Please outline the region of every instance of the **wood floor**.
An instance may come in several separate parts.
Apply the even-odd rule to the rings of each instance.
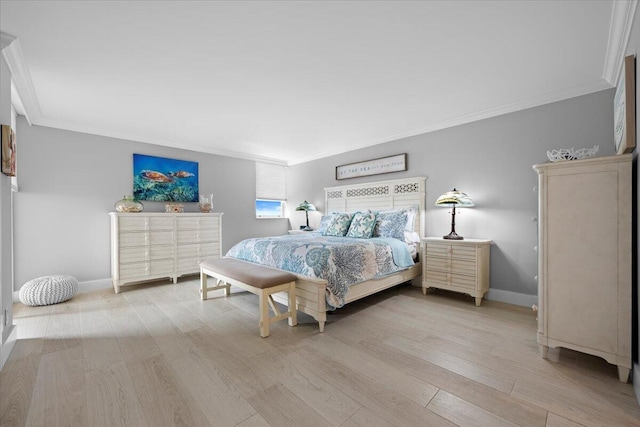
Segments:
[[[539,358],[535,335],[535,314],[528,309],[488,301],[478,308],[471,297],[439,291],[423,296],[420,289],[402,286],[351,304],[330,316],[323,334],[310,317],[300,314],[298,327],[290,328],[285,321],[272,325],[270,338],[259,338],[257,296],[244,292],[200,302],[197,279],[172,284],[160,283],[126,288],[119,295],[107,290],[83,293],[62,304],[37,308],[13,305],[19,340],[0,377],[0,425],[5,426],[267,426],[554,426],[640,426],[640,409],[631,385],[618,383],[616,368],[597,358],[563,350],[559,364]]]

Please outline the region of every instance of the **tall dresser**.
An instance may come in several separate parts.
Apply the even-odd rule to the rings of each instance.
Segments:
[[[617,366],[620,381],[627,382],[631,366],[632,254],[632,155],[625,155],[542,164],[534,166],[539,176],[539,254],[538,293],[539,303],[537,339],[542,357],[558,361],[558,347],[568,348],[600,357]]]
[[[171,278],[175,284],[180,275],[199,273],[199,264],[204,258],[221,257],[221,239],[222,213],[110,213],[111,223],[111,272],[114,289],[117,294],[121,286],[130,283],[162,278]]]

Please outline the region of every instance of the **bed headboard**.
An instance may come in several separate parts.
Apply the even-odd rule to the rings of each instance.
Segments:
[[[326,212],[353,212],[370,209],[375,211],[389,209],[400,209],[417,205],[419,210],[415,223],[415,230],[421,237],[425,237],[425,210],[426,188],[426,177],[415,177],[394,180],[390,180],[331,187],[325,188],[325,202]]]

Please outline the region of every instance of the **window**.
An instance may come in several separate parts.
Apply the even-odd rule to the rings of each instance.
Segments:
[[[286,185],[286,166],[280,165],[256,162],[256,218],[285,218]]]
[[[275,200],[256,199],[256,218],[284,218],[284,207],[285,203],[283,201]]]

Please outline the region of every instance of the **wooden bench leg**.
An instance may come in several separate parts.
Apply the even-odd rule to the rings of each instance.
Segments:
[[[207,298],[208,289],[207,284],[207,274],[205,273],[201,270],[200,274],[201,288],[200,292],[201,294],[201,300],[206,300]]]
[[[259,318],[259,324],[260,334],[262,338],[269,336],[269,317],[268,298],[268,294],[263,289],[259,291],[259,311],[260,309]]]
[[[295,282],[291,282],[289,285],[288,296],[288,307],[290,315],[288,319],[289,326],[297,326],[297,305],[295,287]]]

